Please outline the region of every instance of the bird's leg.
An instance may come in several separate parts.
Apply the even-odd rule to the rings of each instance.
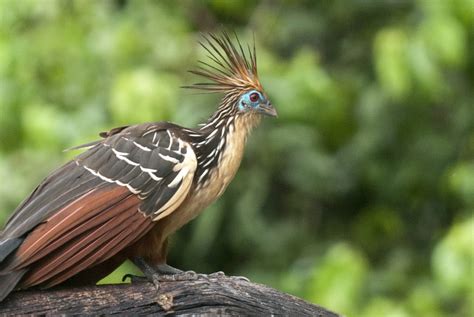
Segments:
[[[128,274],[123,277],[123,279],[127,278],[131,278],[132,282],[135,280],[141,280],[144,278],[149,281],[153,283],[158,290],[160,282],[165,281],[176,281],[191,280],[196,279],[202,276],[202,274],[198,274],[193,271],[183,271],[173,267],[167,264],[159,264],[155,266],[150,264],[145,260],[141,257],[135,257],[131,259],[134,264],[141,270],[145,277],[135,276]]]
[[[134,264],[140,269],[145,276],[143,277],[130,274],[127,274],[123,276],[122,281],[125,281],[129,277],[132,283],[136,281],[150,281],[154,284],[157,289],[159,289],[159,275],[153,267],[142,258],[140,257],[135,257],[131,259]]]

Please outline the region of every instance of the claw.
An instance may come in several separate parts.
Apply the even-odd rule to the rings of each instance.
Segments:
[[[211,278],[222,278],[226,276],[224,272],[220,271],[216,272],[215,272],[208,275]]]
[[[217,279],[226,277],[225,273],[221,271],[217,271],[219,272],[215,272],[208,275],[209,278],[217,278]],[[250,282],[250,281],[247,277],[241,276],[228,276],[232,279],[240,280],[248,282]]]
[[[241,276],[230,276],[232,279],[241,280],[241,281],[250,282],[250,281],[247,277]]]

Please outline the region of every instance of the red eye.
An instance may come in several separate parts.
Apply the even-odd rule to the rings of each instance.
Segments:
[[[258,93],[254,92],[255,93],[251,93],[249,97],[250,101],[253,102],[257,102],[259,99],[260,98]]]

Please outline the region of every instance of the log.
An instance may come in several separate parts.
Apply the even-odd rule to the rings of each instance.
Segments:
[[[184,315],[188,314],[197,315],[263,316],[278,315],[335,317],[339,315],[319,306],[307,302],[294,296],[283,293],[264,285],[254,283],[234,277],[212,277],[208,275],[203,275],[198,278],[179,281],[161,281],[159,290],[150,282],[144,281],[127,284],[104,285],[67,288],[57,288],[45,290],[29,290],[17,291],[9,295],[0,305],[0,316],[21,315],[110,315],[114,314],[125,315]]]

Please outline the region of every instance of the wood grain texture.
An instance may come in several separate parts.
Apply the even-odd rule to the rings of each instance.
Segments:
[[[189,314],[198,315],[253,316],[267,316],[274,315],[336,317],[340,315],[290,295],[282,293],[269,287],[230,277],[213,277],[205,276],[194,280],[176,281],[162,281],[159,293],[152,283],[144,282],[129,284],[95,286],[76,288],[58,288],[44,291],[32,290],[14,292],[0,304],[0,316],[21,315],[113,315],[113,314],[138,316],[143,315],[185,315]]]

